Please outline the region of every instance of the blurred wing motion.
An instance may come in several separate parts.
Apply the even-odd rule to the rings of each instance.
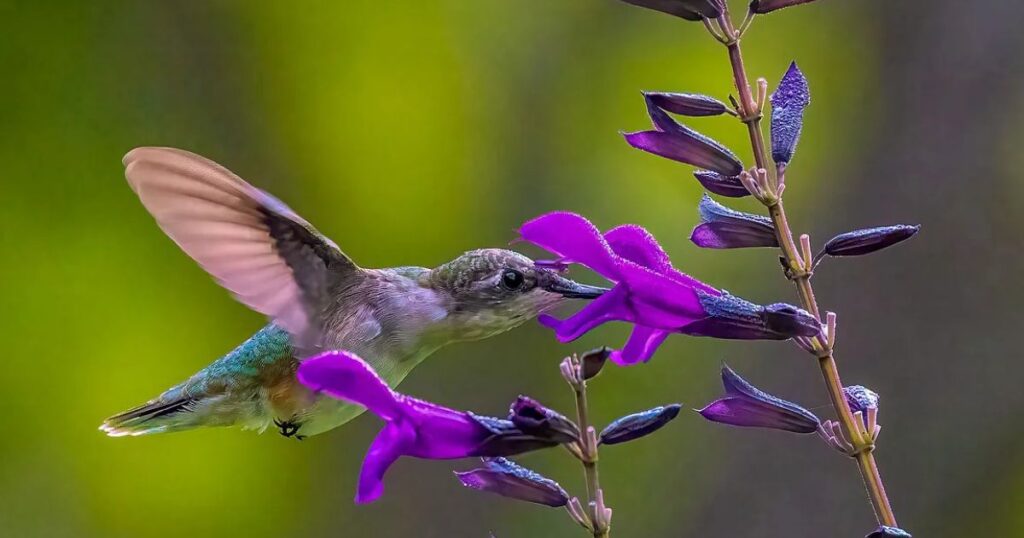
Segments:
[[[252,186],[222,166],[195,154],[172,148],[143,147],[132,150],[123,159],[129,184],[166,234],[241,302],[267,316],[291,334],[301,346],[316,345],[320,328],[315,321],[333,279],[355,276],[363,272],[330,241],[276,198]]]

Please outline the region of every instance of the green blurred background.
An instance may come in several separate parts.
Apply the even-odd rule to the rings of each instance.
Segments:
[[[641,222],[660,238],[681,269],[755,301],[794,300],[771,252],[704,252],[687,242],[700,190],[686,167],[629,149],[617,132],[647,127],[640,89],[694,91],[725,97],[731,89],[724,53],[699,26],[609,0],[261,2],[0,2],[0,321],[5,337],[0,365],[0,535],[15,537],[313,536],[522,537],[582,535],[561,512],[472,493],[450,476],[473,463],[402,460],[391,470],[383,500],[359,508],[351,503],[358,466],[380,423],[368,416],[304,443],[225,428],[133,439],[109,439],[95,429],[104,417],[152,397],[224,353],[261,326],[263,319],[235,302],[160,232],[123,180],[121,156],[135,145],[171,145],[207,155],[286,201],[364,266],[436,265],[471,247],[506,245],[519,222],[551,209],[579,210],[602,226]],[[839,360],[847,383],[863,383],[883,393],[880,463],[900,522],[919,537],[1024,536],[1023,364],[1016,342],[1022,322],[1021,176],[1024,109],[1024,4],[997,0],[825,1],[759,18],[744,43],[751,73],[776,81],[794,57],[810,80],[814,97],[787,191],[793,224],[818,240],[857,226],[920,221],[924,232],[910,243],[875,257],[826,262],[816,280],[824,307],[840,312]],[[861,537],[875,526],[855,468],[812,438],[718,427],[690,413],[650,439],[605,450],[600,467],[618,537],[707,536]],[[697,408],[719,394],[718,368],[724,359],[754,383],[828,415],[827,401],[814,362],[789,344],[725,342],[675,337],[646,366],[608,371],[591,386],[598,421],[675,400]],[[555,368],[561,356],[625,338],[625,327],[605,327],[566,347],[531,322],[498,338],[443,349],[409,376],[403,391],[453,406],[498,415],[520,391],[567,410],[572,402]],[[524,456],[523,462],[581,493],[582,474],[561,451]],[[691,124],[748,156],[743,130],[733,121],[700,118]]]

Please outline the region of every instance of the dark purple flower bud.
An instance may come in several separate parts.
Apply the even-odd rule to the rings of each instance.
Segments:
[[[753,0],[750,5],[749,8],[751,12],[761,14],[768,13],[780,9],[788,7],[812,2],[813,0]]]
[[[901,242],[915,235],[920,229],[920,225],[894,225],[881,227],[857,230],[838,235],[829,240],[825,245],[822,252],[832,256],[854,256],[868,254],[883,249]]]
[[[905,531],[899,528],[886,526],[881,526],[864,538],[912,538],[912,535]]]
[[[720,296],[697,291],[699,299],[708,317],[689,324],[680,331],[685,334],[726,339],[760,339],[783,340],[799,336],[816,336],[821,330],[820,323],[809,313],[792,305],[781,303],[765,306],[758,305],[724,292]]]
[[[661,406],[622,417],[609,424],[600,434],[600,444],[611,445],[631,441],[648,435],[658,430],[677,417],[681,407],[679,403],[665,406]]]
[[[577,425],[567,418],[557,412],[545,407],[535,400],[525,396],[519,396],[510,409],[509,419],[517,428],[530,435],[556,442],[561,444],[574,442],[579,439],[579,430]]]
[[[628,143],[635,148],[669,159],[714,171],[727,176],[738,176],[743,169],[742,164],[734,153],[717,142],[678,123],[654,103],[649,96],[645,95],[648,113],[656,130],[623,134]]]
[[[704,188],[711,192],[722,196],[738,198],[751,195],[750,193],[740,180],[738,176],[726,176],[713,171],[703,170],[696,170],[694,175]]]
[[[703,18],[713,19],[720,16],[723,9],[721,0],[624,0],[626,3],[658,11],[693,21],[699,21]]]
[[[558,483],[504,458],[484,458],[486,467],[464,472],[455,473],[464,486],[477,490],[493,493],[509,498],[555,507],[565,506],[568,502],[568,495]]]
[[[778,242],[772,222],[768,217],[733,210],[718,203],[705,194],[699,204],[699,211],[702,223],[695,227],[691,234],[691,241],[699,247],[720,249],[754,247],[778,247]]]
[[[685,116],[712,116],[724,114],[728,109],[724,103],[709,96],[698,94],[655,92],[644,92],[645,100],[663,110]]]
[[[612,349],[605,346],[586,352],[580,359],[582,380],[588,380],[593,378],[599,374],[612,352]]]
[[[794,403],[783,400],[759,390],[741,378],[727,366],[723,365],[722,377],[727,396],[712,403],[698,412],[708,420],[736,426],[769,428],[804,434],[813,433],[818,429],[819,420],[813,413]]]
[[[843,392],[849,406],[854,413],[860,411],[865,413],[869,410],[878,409],[879,401],[879,397],[877,393],[865,387],[858,385],[843,387]]]
[[[773,160],[778,164],[788,163],[792,157],[801,133],[804,110],[810,101],[809,87],[806,80],[794,61],[782,79],[777,89],[770,97],[772,108],[770,127],[771,135]]]

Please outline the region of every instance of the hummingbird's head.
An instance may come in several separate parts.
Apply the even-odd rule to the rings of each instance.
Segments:
[[[505,249],[481,249],[468,252],[451,261],[432,270],[429,278],[434,288],[444,292],[450,299],[449,318],[459,338],[468,340],[483,338],[508,330],[569,299],[595,299],[607,290],[603,288],[581,284],[564,277],[557,268],[540,266],[526,256]]]

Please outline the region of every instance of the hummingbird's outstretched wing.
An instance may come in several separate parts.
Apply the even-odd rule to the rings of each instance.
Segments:
[[[328,239],[276,198],[250,185],[227,169],[210,160],[186,151],[171,148],[143,147],[130,151],[123,159],[129,184],[166,234],[240,301],[251,308],[268,316],[292,335],[300,345],[315,345],[320,329],[315,322],[331,285],[345,279],[361,279],[364,273]]]

